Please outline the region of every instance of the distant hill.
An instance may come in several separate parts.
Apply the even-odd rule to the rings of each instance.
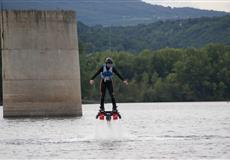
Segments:
[[[41,9],[45,10],[52,9],[69,9],[76,10],[79,20],[88,25],[93,25],[100,24],[106,26],[113,25],[117,26],[126,25],[145,24],[154,22],[159,20],[174,19],[181,19],[190,18],[205,17],[222,16],[227,14],[226,12],[210,11],[206,10],[202,10],[191,8],[175,8],[165,7],[157,5],[152,5],[139,0],[81,0],[2,0],[2,8],[7,9]]]
[[[86,25],[80,22],[78,24],[78,28],[79,38],[85,52],[88,53],[107,50],[120,51],[129,51],[135,53],[139,52],[145,49],[154,50],[167,47],[179,48],[196,47],[201,47],[209,43],[220,43],[230,45],[230,16],[224,16],[222,17],[202,18],[179,20],[174,20],[160,21],[150,24],[144,24],[135,26],[119,27],[104,27],[99,25],[92,27]]]

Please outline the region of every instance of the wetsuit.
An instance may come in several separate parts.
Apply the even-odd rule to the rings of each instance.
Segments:
[[[101,98],[100,105],[101,105],[100,108],[102,110],[104,110],[104,101],[105,97],[106,89],[107,88],[109,92],[109,96],[110,95],[113,106],[113,110],[116,110],[117,109],[116,102],[113,92],[113,86],[112,75],[111,78],[106,78],[102,76],[101,78],[100,85]],[[96,76],[100,74],[102,75],[103,72],[111,70],[111,72],[116,74],[123,82],[124,80],[124,79],[121,75],[116,69],[113,65],[112,69],[108,67],[105,65],[103,65],[91,78],[92,81]]]

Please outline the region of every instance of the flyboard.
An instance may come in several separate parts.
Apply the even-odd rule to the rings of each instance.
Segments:
[[[101,112],[100,112],[96,115],[96,119],[109,121],[113,120],[117,120],[122,118],[121,117],[120,113],[116,111],[117,112],[111,111],[103,111]]]
[[[97,122],[96,120],[95,131],[95,137],[96,139],[105,140],[109,140],[120,139],[123,137],[122,126],[120,122],[121,116],[119,112],[115,111],[99,111],[97,115],[96,116]]]

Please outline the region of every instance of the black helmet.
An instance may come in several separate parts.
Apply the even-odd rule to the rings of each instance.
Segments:
[[[107,57],[105,60],[106,65],[108,63],[113,64],[113,61],[111,57]]]

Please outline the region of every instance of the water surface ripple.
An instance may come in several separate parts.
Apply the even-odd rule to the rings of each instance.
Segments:
[[[230,159],[230,103],[224,102],[199,102],[195,103],[122,103],[118,105],[123,118],[118,122],[113,122],[109,124],[95,120],[95,115],[98,110],[98,105],[83,105],[83,117],[79,118],[42,118],[32,119],[28,118],[24,119],[2,119],[2,107],[0,107],[0,159],[15,158],[13,159],[48,158],[69,158],[82,159],[87,158],[110,159],[117,158],[142,159],[146,158],[151,159],[162,159],[160,158],[173,159]],[[107,107],[111,108],[111,104],[106,104]]]

